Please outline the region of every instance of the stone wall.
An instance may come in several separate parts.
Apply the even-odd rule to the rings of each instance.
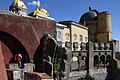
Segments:
[[[30,72],[24,72],[22,69],[18,71],[14,70],[7,69],[8,80],[53,80],[53,78],[51,78],[51,77],[44,73]]]
[[[32,63],[25,63],[24,66],[25,66],[23,70],[25,71],[23,72],[33,72],[35,67],[36,66]],[[9,69],[13,70],[17,70],[17,71],[21,70],[18,66],[18,64],[16,63],[13,63],[9,64]]]

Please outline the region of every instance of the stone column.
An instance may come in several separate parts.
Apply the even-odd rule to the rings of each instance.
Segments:
[[[87,56],[87,73],[90,73],[90,75],[92,71],[94,66],[94,52],[93,43],[89,41],[87,44],[87,51],[88,49]]]
[[[69,78],[70,71],[71,65],[71,59],[72,55],[71,57],[72,54],[70,50],[69,50],[66,52],[67,56],[67,60],[64,60],[65,64],[65,70],[64,74],[65,76],[63,80],[68,80]]]
[[[116,49],[115,44],[116,43],[112,42],[112,58],[115,59],[115,55]]]

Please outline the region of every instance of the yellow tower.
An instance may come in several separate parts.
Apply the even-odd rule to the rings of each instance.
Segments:
[[[97,38],[98,42],[105,42],[112,41],[112,27],[111,20],[111,16],[110,12],[106,11],[104,12],[102,12],[98,14],[98,34]]]

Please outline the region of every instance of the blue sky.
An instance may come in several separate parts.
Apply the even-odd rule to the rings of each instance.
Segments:
[[[88,11],[88,7],[91,6],[93,10],[94,9],[98,10],[99,12],[106,11],[110,11],[110,12],[112,16],[112,25],[113,39],[116,39],[120,41],[120,29],[119,31],[120,23],[120,8],[119,10],[120,4],[120,0],[40,0],[40,4],[39,8],[43,7],[48,10],[49,13],[51,17],[55,18],[57,22],[65,20],[72,20],[78,22],[79,22],[79,20],[82,14]],[[14,0],[0,0],[0,9],[3,9],[8,10],[10,5],[11,5]],[[28,13],[29,13],[35,10],[35,6],[33,5],[28,5],[29,2],[33,3],[31,2],[34,0],[23,0],[23,1],[27,7],[28,9]]]

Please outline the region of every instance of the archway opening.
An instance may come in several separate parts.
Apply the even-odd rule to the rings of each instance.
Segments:
[[[7,62],[12,63],[16,63],[15,56],[17,53],[18,52],[22,55],[23,59],[23,62],[27,63],[30,62],[30,59],[27,51],[21,42],[16,38],[10,34],[3,31],[0,31],[0,40],[2,43],[2,45],[1,46],[4,59],[9,59],[9,61],[7,60],[5,60],[5,64],[9,63]],[[9,56],[9,55],[11,51],[12,56]]]
[[[106,57],[106,64],[107,66],[109,62],[111,58],[111,57],[112,56],[108,55]]]
[[[102,55],[100,57],[100,67],[105,67],[105,57],[106,56]]]
[[[100,56],[96,55],[94,57],[94,67],[98,68],[99,66],[99,57]]]
[[[87,57],[86,56],[82,56],[81,59],[80,63],[81,67],[81,70],[85,70],[87,65],[86,64],[86,59]]]

